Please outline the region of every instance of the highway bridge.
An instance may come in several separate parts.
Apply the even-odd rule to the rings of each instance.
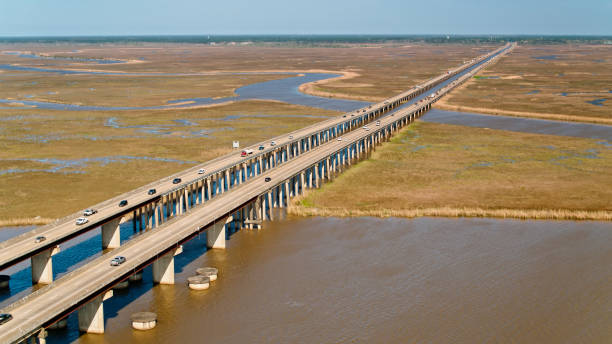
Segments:
[[[112,295],[112,286],[138,273],[146,266],[153,265],[153,280],[157,283],[174,284],[174,256],[180,253],[182,244],[203,232],[207,234],[207,246],[211,248],[225,248],[227,225],[252,227],[261,225],[261,220],[272,219],[272,209],[289,205],[290,198],[302,193],[309,188],[315,188],[358,160],[363,159],[375,146],[388,139],[400,129],[422,115],[440,98],[500,56],[512,50],[515,45],[509,44],[387,100],[267,141],[249,148],[258,153],[246,157],[230,154],[173,175],[94,206],[98,211],[86,225],[76,226],[74,220],[82,214],[75,214],[0,244],[0,270],[31,257],[33,282],[51,283],[3,309],[0,313],[11,313],[14,319],[0,327],[0,343],[16,343],[30,339],[44,342],[45,329],[78,309],[80,331],[96,333],[104,333],[103,301]],[[106,253],[53,282],[52,277],[52,256],[58,244],[100,226],[102,227],[102,248],[113,248],[112,252]],[[118,225],[127,216],[132,216],[135,228],[148,230],[124,243],[120,242]],[[128,262],[116,267],[109,266],[110,259],[117,255],[125,256]],[[118,201],[128,199],[128,207],[117,207]],[[48,238],[41,243],[36,243],[35,238],[41,234]],[[363,126],[375,120],[381,121],[365,130]],[[174,178],[182,178],[181,184],[171,184]],[[146,192],[153,187],[158,192],[152,196]],[[204,168],[205,174],[198,174],[198,170]],[[420,100],[409,102],[421,95]]]
[[[32,269],[32,279],[34,283],[51,283],[53,278],[52,267],[52,255],[57,252],[59,244],[98,227],[102,227],[101,249],[114,248],[120,246],[119,224],[129,218],[134,219],[133,224],[136,230],[152,228],[166,221],[173,216],[182,214],[185,209],[203,203],[261,173],[277,166],[335,137],[362,125],[370,122],[459,74],[495,54],[497,50],[449,71],[409,90],[384,101],[332,119],[247,147],[257,153],[246,157],[241,157],[234,153],[226,155],[139,188],[92,206],[98,213],[88,218],[89,222],[83,225],[76,225],[75,221],[82,213],[72,214],[53,223],[0,243],[0,271],[31,257]],[[125,208],[117,205],[122,200],[127,200],[128,204]],[[44,236],[47,240],[37,243],[35,237]],[[178,185],[171,182],[177,177],[183,181]],[[156,189],[156,193],[152,195],[147,194],[149,189]],[[205,174],[198,174],[199,169],[205,169]],[[260,151],[259,146],[265,147]]]

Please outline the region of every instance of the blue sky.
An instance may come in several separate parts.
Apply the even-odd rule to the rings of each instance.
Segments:
[[[162,1],[158,0],[0,0],[0,36],[73,35],[216,34],[585,34],[612,35],[612,0],[427,0],[421,1],[403,0],[228,0],[224,1],[186,0]]]

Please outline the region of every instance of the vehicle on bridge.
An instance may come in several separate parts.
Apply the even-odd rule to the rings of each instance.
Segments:
[[[242,157],[253,154],[253,150],[250,149],[246,149],[241,152],[241,157]]]
[[[0,325],[1,325],[9,321],[13,318],[11,314],[10,314],[2,313],[4,314],[0,314]]]
[[[277,145],[276,144],[276,142],[275,141],[271,141],[270,145],[273,146]]]
[[[181,178],[177,178],[173,179],[173,184],[178,184],[182,181]]]
[[[45,241],[46,239],[46,237],[44,236],[37,236],[35,239],[35,243],[39,243]]]
[[[205,173],[205,169],[199,169],[198,172],[198,174],[204,174]]]
[[[121,256],[116,256],[118,257],[113,258],[110,263],[111,266],[118,266],[124,263],[127,259],[125,257]]]
[[[128,203],[128,201],[126,200],[122,200],[121,202],[120,200],[119,207],[123,207],[127,205]]]
[[[147,195],[152,195],[156,193],[156,189],[154,187],[153,189],[149,189],[147,193],[149,194]]]
[[[265,180],[265,182],[270,182],[271,180],[271,178],[270,177],[266,177]]]
[[[264,150],[265,148],[265,146],[261,145],[259,146],[259,150]]]
[[[76,225],[82,225],[88,222],[88,219],[84,217],[79,217],[76,221]]]
[[[97,210],[95,209],[85,209],[83,215],[86,216],[90,216],[97,213]]]

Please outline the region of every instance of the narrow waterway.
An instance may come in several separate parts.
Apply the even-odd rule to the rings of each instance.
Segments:
[[[424,218],[415,219],[335,218],[305,218],[266,223],[263,230],[238,232],[231,237],[226,250],[212,250],[203,255],[205,239],[193,240],[185,246],[185,252],[176,259],[176,285],[152,287],[150,269],[145,270],[144,281],[134,285],[105,302],[106,335],[78,335],[76,316],[70,315],[68,329],[52,332],[49,343],[197,343],[201,342],[246,343],[336,343],[341,342],[370,343],[472,343],[495,342],[538,343],[608,343],[612,335],[612,229],[609,223],[591,222]],[[201,266],[217,266],[220,270],[219,278],[208,291],[191,292],[184,283]],[[141,332],[130,329],[131,313],[144,310],[158,312],[159,324],[153,331]]]
[[[528,133],[589,138],[612,141],[612,126],[583,123],[514,117],[510,116],[490,115],[470,113],[440,110],[435,108],[428,111],[420,120],[428,122],[451,124],[482,128],[486,128]]]

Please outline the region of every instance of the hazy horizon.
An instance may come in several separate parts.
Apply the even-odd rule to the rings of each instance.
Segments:
[[[512,2],[472,0],[463,1],[439,0],[434,3],[418,1],[385,0],[377,1],[355,0],[292,2],[273,0],[254,2],[245,0],[205,3],[195,0],[180,0],[169,2],[161,0],[123,2],[118,0],[108,0],[104,2],[87,2],[76,0],[65,0],[61,2],[32,0],[28,1],[5,1],[0,3],[0,37],[80,36],[221,35],[322,35],[388,35],[400,33],[406,35],[577,35],[607,36],[612,34],[612,2],[605,0],[562,1],[544,0],[540,1],[516,0]]]

